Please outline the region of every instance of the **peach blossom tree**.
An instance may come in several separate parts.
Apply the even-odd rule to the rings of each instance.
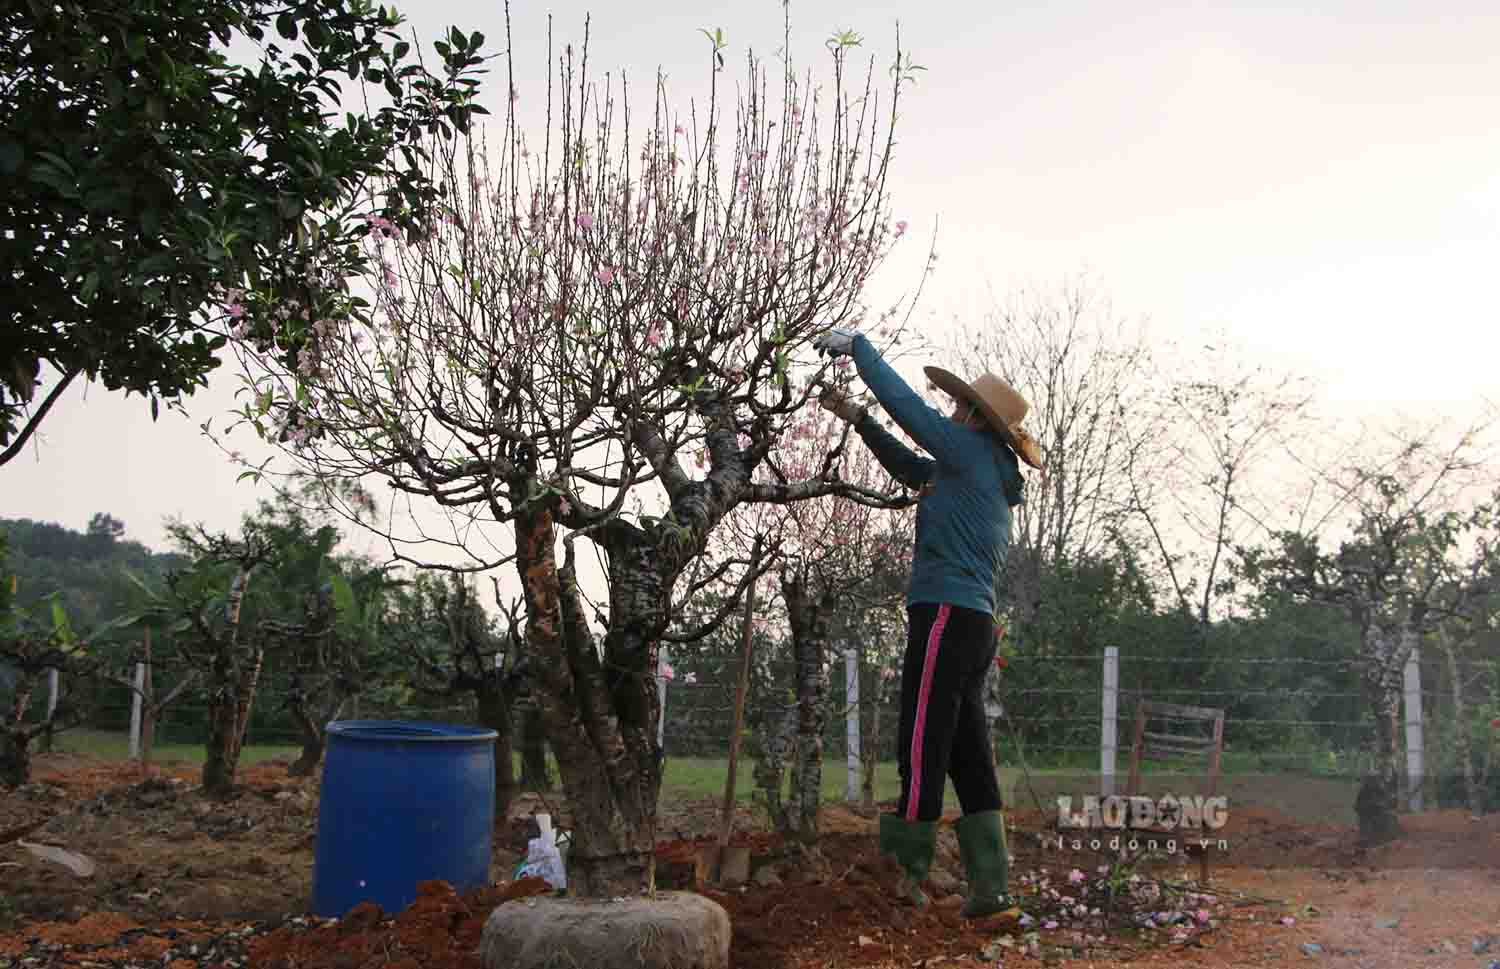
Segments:
[[[525,606],[525,641],[574,826],[569,881],[581,896],[617,896],[654,886],[654,831],[660,775],[655,677],[659,646],[682,606],[680,580],[733,509],[763,503],[785,505],[832,495],[877,502],[884,497],[820,468],[764,472],[808,403],[817,366],[809,340],[830,325],[879,327],[893,312],[868,309],[864,288],[906,226],[893,220],[886,184],[900,93],[918,68],[898,54],[894,65],[853,66],[859,39],[846,33],[829,41],[828,77],[797,73],[789,55],[770,68],[751,52],[732,102],[727,94],[723,34],[711,33],[709,99],[679,111],[658,75],[642,108],[622,76],[590,74],[586,29],[584,45],[549,51],[544,130],[523,134],[514,44],[508,44],[509,100],[492,128],[465,139],[435,133],[430,150],[444,194],[414,233],[372,217],[366,241],[378,271],[352,283],[312,269],[300,304],[243,293],[236,341],[251,397],[241,414],[297,468],[330,481],[375,476],[417,509],[447,515],[445,531],[400,540],[393,522],[376,526],[400,561],[466,571],[513,569]],[[578,542],[600,553],[608,596],[595,606],[579,587]]]
[[[792,655],[795,703],[779,718],[772,713],[763,725],[761,760],[756,773],[772,823],[809,845],[817,842],[825,725],[830,707],[830,662],[837,644],[879,654],[884,642],[885,617],[904,591],[914,514],[914,497],[887,475],[846,424],[811,404],[789,429],[785,442],[756,473],[767,480],[835,479],[848,483],[862,498],[856,501],[834,494],[785,505],[741,506],[715,537],[715,553],[729,561],[741,560],[757,539],[776,550],[779,596],[762,621],[782,623]],[[790,768],[790,803],[782,803],[783,777]]]

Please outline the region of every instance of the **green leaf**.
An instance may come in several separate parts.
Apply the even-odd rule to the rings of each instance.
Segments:
[[[73,642],[74,637],[69,618],[66,610],[60,599],[54,597],[51,601],[51,615],[53,626],[53,633],[63,643],[69,645]]]
[[[276,20],[276,27],[279,34],[284,38],[288,40],[296,40],[298,35],[297,26],[292,14],[288,11],[280,14]]]
[[[106,622],[92,629],[90,636],[91,640],[98,640],[113,632],[124,629],[128,629],[142,623],[146,617],[146,613],[136,613],[121,616]]]
[[[334,605],[340,616],[357,620],[357,605],[353,588],[343,575],[335,573],[330,579],[332,589]]]
[[[70,164],[62,157],[52,152],[46,151],[39,151],[37,154],[42,158],[48,161],[58,170],[70,177],[76,177],[74,170]]]

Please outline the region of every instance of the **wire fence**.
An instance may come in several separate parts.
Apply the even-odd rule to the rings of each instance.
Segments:
[[[989,679],[986,702],[999,765],[1083,779],[1124,778],[1129,773],[1137,705],[1144,700],[1224,710],[1221,773],[1227,778],[1302,778],[1354,784],[1372,768],[1376,732],[1356,659],[1255,656],[1133,656],[1111,651],[1101,655],[1017,656]],[[1468,773],[1483,788],[1485,810],[1500,809],[1500,771],[1491,769],[1500,726],[1500,690],[1494,662],[1468,661],[1453,669],[1418,653],[1407,666],[1396,729],[1408,804],[1414,807],[1463,803],[1467,789],[1457,711],[1462,707],[1470,744]],[[896,760],[900,684],[888,666],[833,653],[819,668],[824,759],[888,764]],[[737,657],[686,654],[662,663],[658,683],[665,707],[659,735],[667,758],[723,759],[729,750],[740,671]],[[759,757],[767,737],[797,708],[797,667],[791,660],[757,661],[747,694],[742,756]],[[377,689],[347,702],[341,717],[474,722],[478,713],[473,696],[398,695]],[[252,745],[297,745],[302,737],[288,713],[289,678],[269,669],[262,681],[245,742]],[[160,716],[155,733],[156,744],[202,744],[206,734],[207,696],[190,689]],[[114,685],[93,697],[90,727],[125,732],[131,725],[131,693]]]

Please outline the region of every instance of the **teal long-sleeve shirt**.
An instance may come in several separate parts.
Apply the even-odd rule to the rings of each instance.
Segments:
[[[886,362],[862,334],[854,339],[852,354],[858,373],[885,411],[930,457],[919,456],[868,415],[854,427],[880,463],[896,480],[913,489],[931,483],[935,489],[919,501],[908,604],[948,604],[995,614],[997,585],[1010,545],[1013,513],[1007,491],[1019,494],[1021,478],[1015,453],[990,433],[958,423],[929,406]]]

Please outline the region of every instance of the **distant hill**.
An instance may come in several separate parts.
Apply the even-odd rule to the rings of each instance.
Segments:
[[[128,604],[133,586],[125,574],[127,570],[147,580],[157,580],[171,570],[189,565],[189,558],[176,553],[160,553],[125,537],[125,524],[107,513],[97,513],[83,533],[54,523],[22,519],[0,518],[0,532],[6,539],[5,561],[0,570],[7,577],[16,576],[16,601],[26,606],[60,591],[74,628],[82,633],[114,617]]]

